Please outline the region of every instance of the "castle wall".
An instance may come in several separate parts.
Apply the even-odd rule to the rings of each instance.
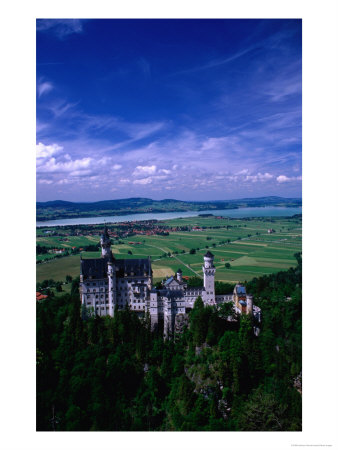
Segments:
[[[106,315],[109,311],[109,300],[108,279],[96,279],[86,281],[81,284],[81,300],[82,304],[89,308],[93,308],[95,314],[101,315]]]

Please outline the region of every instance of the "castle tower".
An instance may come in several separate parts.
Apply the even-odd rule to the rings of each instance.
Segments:
[[[216,269],[213,263],[214,259],[214,255],[209,251],[204,255],[204,264],[202,268],[204,276],[204,287],[205,291],[203,294],[203,299],[204,303],[211,304],[215,304],[215,275]]]
[[[110,253],[111,242],[109,236],[108,231],[106,225],[105,225],[103,234],[101,236],[100,241],[101,247],[102,257],[108,257]]]
[[[242,313],[247,313],[247,297],[246,290],[244,286],[240,284],[237,284],[234,289],[233,299],[235,307],[239,309]]]
[[[252,295],[247,294],[247,314],[252,314],[253,312],[253,299]]]
[[[176,274],[177,281],[182,282],[182,270],[180,269],[179,268]]]
[[[114,312],[116,304],[116,277],[115,268],[113,262],[113,256],[110,250],[107,269],[108,281],[108,299],[109,303],[108,304],[109,314],[112,318],[114,316]]]

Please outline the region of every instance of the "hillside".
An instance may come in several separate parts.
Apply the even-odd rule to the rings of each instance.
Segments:
[[[78,280],[73,281],[71,292],[60,297],[51,296],[37,305],[37,431],[163,431],[302,431],[302,404],[301,389],[302,357],[301,256],[297,253],[297,267],[271,275],[253,279],[246,287],[254,296],[255,302],[262,309],[263,319],[258,336],[253,333],[254,324],[249,316],[241,316],[235,321],[227,321],[221,309],[196,303],[189,315],[188,328],[171,340],[163,340],[162,335],[150,331],[148,318],[142,322],[132,310],[117,311],[115,317],[81,317],[81,307],[78,291]],[[53,422],[54,413],[58,420]]]
[[[182,201],[173,199],[155,200],[147,198],[132,198],[100,201],[96,202],[71,202],[60,200],[36,203],[36,220],[39,221],[81,217],[91,217],[107,215],[121,215],[133,213],[163,212],[192,211],[226,209],[230,209],[244,207],[285,206],[290,207],[301,206],[302,202],[299,198],[285,198],[272,196],[270,197],[250,198],[231,200],[201,202],[191,201]]]

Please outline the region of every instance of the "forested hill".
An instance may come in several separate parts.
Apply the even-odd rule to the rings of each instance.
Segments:
[[[45,202],[36,202],[37,221],[50,220],[65,218],[88,217],[105,215],[109,214],[114,215],[120,215],[134,213],[159,212],[194,211],[222,209],[230,209],[243,207],[278,206],[286,206],[288,207],[301,206],[302,202],[300,198],[284,198],[272,196],[272,197],[249,198],[233,200],[198,202],[182,201],[173,199],[155,200],[144,198],[132,198],[101,201],[89,203],[83,202],[71,202],[60,200]]]
[[[164,341],[160,334],[151,333],[148,320],[141,322],[132,310],[118,311],[114,318],[81,316],[79,296],[77,290],[78,282],[73,282],[71,295],[49,298],[37,304],[37,430],[67,430],[176,431],[254,431],[301,430],[301,364],[302,360],[301,341],[301,257],[297,254],[298,266],[287,271],[256,279],[247,284],[248,291],[254,294],[255,303],[262,308],[263,321],[260,334],[255,336],[250,316],[242,316],[236,323],[225,320],[230,311],[204,306],[198,300],[190,314],[189,327],[172,341]]]

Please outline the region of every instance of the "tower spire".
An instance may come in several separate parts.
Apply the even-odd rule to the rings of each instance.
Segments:
[[[108,230],[106,224],[105,222],[105,224],[103,233],[101,236],[100,240],[102,257],[108,257],[110,253],[111,242],[109,236]]]

